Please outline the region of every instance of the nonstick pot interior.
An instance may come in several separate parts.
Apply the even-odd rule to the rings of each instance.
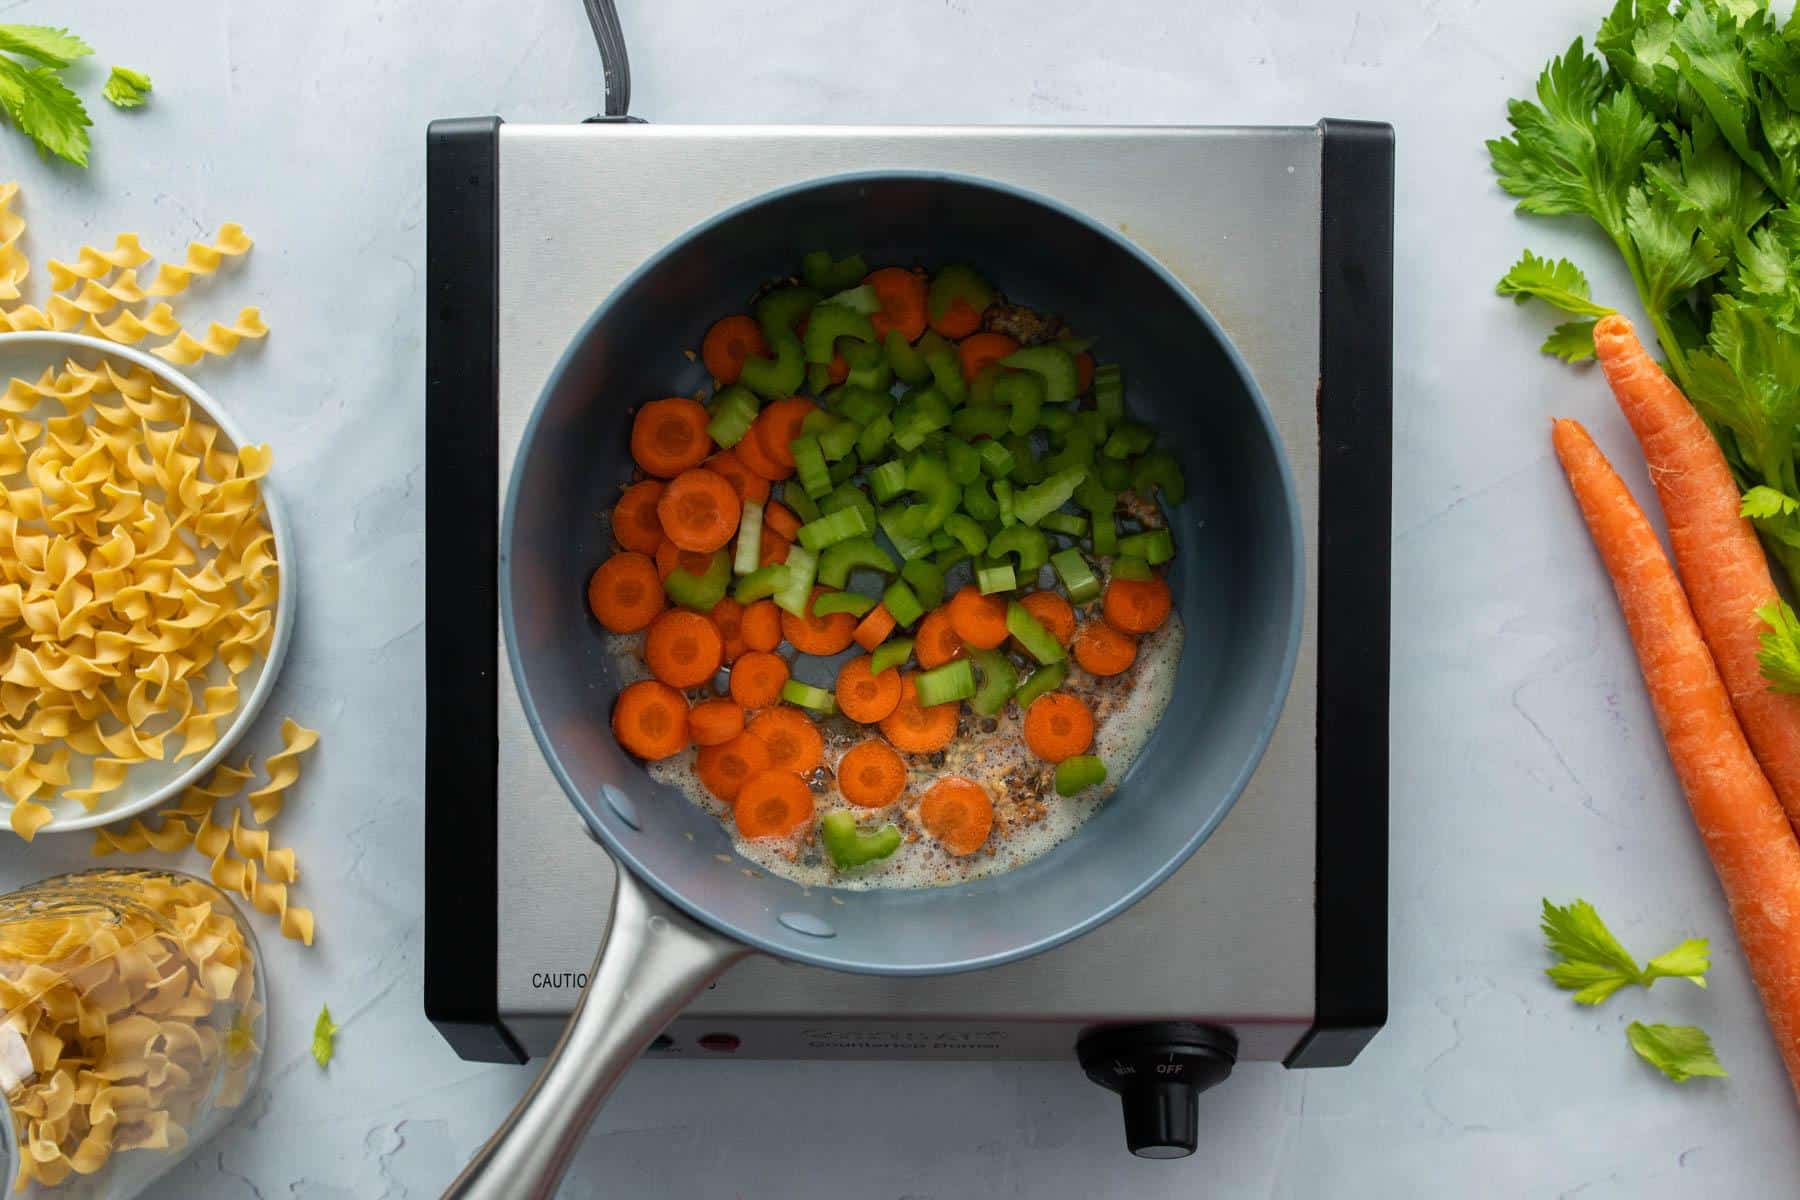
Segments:
[[[1118,236],[1057,203],[990,182],[938,174],[845,176],[786,189],[735,208],[694,230],[642,266],[593,314],[550,377],[519,451],[503,517],[501,583],[506,639],[527,714],[552,768],[585,820],[618,858],[664,896],[705,923],[767,951],[816,964],[873,973],[920,974],[990,966],[1048,948],[1109,918],[1162,881],[1211,832],[1237,797],[1265,747],[1291,682],[1304,585],[1296,499],[1278,441],[1254,383],[1219,328],[1180,283]],[[582,598],[588,575],[610,552],[603,518],[631,470],[627,442],[633,408],[659,396],[693,394],[709,382],[702,367],[684,357],[718,316],[744,310],[762,282],[792,272],[803,252],[822,247],[840,255],[859,250],[872,265],[972,263],[1014,300],[1064,314],[1104,360],[1123,364],[1130,410],[1153,424],[1184,465],[1189,498],[1170,514],[1179,552],[1169,577],[1187,635],[1171,707],[1116,793],[1074,836],[1020,870],[955,887],[906,891],[809,889],[746,867],[715,817],[658,783],[616,745],[607,720],[620,680]],[[1239,286],[1239,281],[1194,280],[1202,288]]]

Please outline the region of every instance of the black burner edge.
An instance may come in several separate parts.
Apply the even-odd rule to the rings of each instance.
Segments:
[[[459,1056],[467,1060],[524,1063],[528,1056],[500,1022],[497,1006],[498,886],[497,859],[498,399],[497,391],[498,117],[435,120],[427,131],[426,632],[425,1013]]]
[[[1315,997],[1314,1022],[1284,1063],[1295,1068],[1340,1066],[1351,1062],[1387,1020],[1387,908],[1391,548],[1394,133],[1390,125],[1329,119],[1321,122],[1322,167],[1320,379],[1318,398],[1320,476]]]

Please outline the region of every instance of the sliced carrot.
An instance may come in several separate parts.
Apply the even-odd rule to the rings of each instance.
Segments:
[[[964,644],[955,632],[947,606],[943,606],[927,614],[919,623],[915,635],[914,654],[921,668],[932,669],[964,654]]]
[[[735,802],[745,781],[769,769],[768,749],[760,740],[744,732],[722,744],[701,747],[696,756],[696,772],[701,782],[714,797],[725,803]]]
[[[840,793],[854,805],[867,808],[882,808],[899,799],[906,787],[908,771],[905,761],[893,748],[879,738],[871,738],[857,744],[844,754],[838,764],[836,775]]]
[[[857,619],[845,611],[819,618],[813,611],[813,602],[828,589],[815,588],[808,602],[805,616],[798,616],[782,610],[780,619],[785,639],[803,653],[824,657],[840,653],[852,644]]]
[[[920,804],[920,820],[926,831],[950,853],[959,857],[973,854],[985,844],[993,825],[993,805],[985,789],[973,781],[959,776],[949,776],[939,780],[927,791]]]
[[[652,622],[646,635],[644,647],[645,661],[656,678],[672,687],[684,689],[695,687],[711,679],[721,666],[723,659],[723,643],[717,628],[708,617],[686,610],[675,609],[664,612]]]
[[[1020,599],[1020,604],[1066,648],[1070,643],[1076,630],[1076,616],[1070,603],[1058,592],[1045,590],[1029,593]]]
[[[703,340],[701,352],[703,362],[710,374],[722,384],[737,383],[746,357],[769,357],[769,349],[756,321],[747,315],[737,314],[720,319],[710,327]]]
[[[983,367],[996,363],[1019,349],[1019,343],[1011,337],[1001,333],[991,332],[977,332],[968,336],[959,344],[958,355],[962,374],[965,380],[972,380]]]
[[[788,663],[777,655],[767,651],[751,650],[740,656],[732,666],[728,682],[730,696],[747,710],[763,709],[779,701],[782,687],[789,679]]]
[[[759,551],[759,566],[765,566],[785,563],[791,546],[790,540],[770,530],[765,529],[762,535]]]
[[[917,702],[917,694],[912,675],[902,675],[902,697],[894,711],[880,722],[880,729],[891,745],[904,753],[921,754],[934,753],[948,744],[956,735],[961,705],[952,702],[922,708]]]
[[[734,815],[739,835],[746,838],[781,837],[790,835],[808,826],[815,810],[811,789],[801,776],[789,770],[771,768],[744,782],[734,805]]]
[[[960,294],[951,300],[942,314],[930,321],[931,327],[943,336],[952,340],[960,340],[973,334],[980,328],[981,314]]]
[[[900,702],[902,687],[898,670],[891,667],[878,674],[871,673],[869,657],[865,655],[849,659],[841,666],[836,679],[835,692],[839,708],[848,718],[862,724],[877,723],[893,712]]]
[[[612,556],[595,571],[588,582],[587,597],[590,611],[603,626],[613,633],[632,633],[646,628],[664,608],[666,603],[660,575],[654,562],[644,554],[628,551]]]
[[[751,430],[732,448],[739,460],[749,471],[767,481],[778,481],[792,476],[794,469],[791,464],[785,465],[770,456],[760,442],[754,422]]]
[[[897,625],[896,620],[883,604],[877,604],[861,621],[853,632],[854,642],[866,650],[873,650],[888,638]]]
[[[1009,635],[1006,623],[1007,602],[1004,597],[983,594],[971,583],[960,589],[945,607],[955,636],[964,644],[980,649],[993,649],[999,647]]]
[[[766,652],[775,650],[780,645],[780,611],[770,599],[754,601],[743,610],[740,628],[742,638],[748,650]]]
[[[1074,356],[1077,374],[1078,395],[1085,395],[1092,385],[1095,369],[1095,362],[1093,356],[1085,350]]]
[[[749,648],[743,638],[742,626],[744,607],[729,596],[723,596],[708,614],[720,634],[723,645],[723,661],[729,666]]]
[[[713,698],[694,705],[689,709],[689,730],[693,741],[700,746],[720,745],[731,740],[745,729],[745,717],[743,708],[733,700],[722,698]]]
[[[789,470],[795,466],[790,443],[801,436],[801,426],[807,416],[817,410],[812,401],[804,397],[794,397],[773,402],[761,412],[753,423],[749,436],[758,438],[760,447],[771,459]]]
[[[670,397],[649,402],[640,407],[634,419],[631,436],[631,453],[634,460],[647,474],[662,478],[671,478],[698,466],[714,448],[706,429],[709,418],[704,407],[688,397]]]
[[[746,730],[763,741],[769,750],[772,767],[789,770],[804,775],[816,769],[823,761],[823,739],[815,723],[799,709],[791,707],[777,707],[764,710],[750,720]]]
[[[766,501],[770,493],[770,481],[750,470],[733,449],[724,449],[710,456],[702,464],[703,468],[721,475],[731,482],[741,501]]]
[[[689,710],[685,698],[672,687],[654,680],[644,680],[633,683],[621,691],[614,705],[611,722],[615,739],[630,753],[645,760],[658,760],[680,753],[689,743]]]
[[[1166,621],[1171,609],[1171,595],[1169,585],[1162,579],[1133,580],[1114,577],[1109,581],[1103,597],[1102,611],[1105,622],[1121,632],[1141,635],[1154,631]]]
[[[1048,762],[1059,763],[1068,758],[1085,753],[1091,748],[1094,734],[1094,719],[1086,704],[1077,697],[1067,692],[1055,691],[1038,696],[1030,705],[1023,723],[1023,735],[1029,749],[1038,757]]]
[[[1733,711],[1729,692],[1704,642],[1689,601],[1652,528],[1625,485],[1579,424],[1561,419],[1553,425],[1553,442],[1590,532],[1614,586],[1668,752],[1725,895],[1737,935],[1792,1082],[1800,1091],[1800,939],[1794,935],[1794,914],[1800,911],[1800,850],[1773,787],[1755,759]]]
[[[625,550],[652,555],[666,538],[656,508],[665,486],[661,480],[647,479],[627,487],[612,510],[611,527],[614,538]]]
[[[695,575],[704,575],[710,566],[712,554],[696,553],[680,549],[671,541],[664,540],[655,551],[655,564],[659,579],[666,581],[669,575],[678,568]]]
[[[1136,643],[1134,638],[1118,631],[1102,621],[1089,621],[1080,628],[1073,641],[1072,650],[1077,663],[1085,670],[1096,676],[1112,676],[1120,674],[1130,668],[1136,657]]]
[[[741,514],[741,502],[733,485],[721,475],[709,470],[696,469],[683,472],[670,481],[658,503],[658,514],[669,540],[683,550],[709,553],[725,546],[736,532]]]
[[[773,531],[790,542],[797,538],[801,523],[792,511],[778,501],[771,501],[765,505],[764,520],[765,529]]]
[[[924,332],[927,321],[927,303],[928,283],[923,274],[903,268],[891,267],[873,271],[863,281],[875,289],[881,308],[870,316],[870,321],[878,337],[884,337],[889,330],[898,330],[908,342],[916,341]]]

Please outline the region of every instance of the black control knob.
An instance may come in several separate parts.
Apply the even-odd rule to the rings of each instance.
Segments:
[[[1187,1157],[1195,1151],[1198,1138],[1198,1095],[1228,1078],[1237,1058],[1237,1041],[1228,1030],[1185,1022],[1162,1022],[1098,1028],[1084,1035],[1077,1045],[1078,1060],[1090,1079],[1121,1096],[1128,1149],[1139,1157],[1162,1159]]]

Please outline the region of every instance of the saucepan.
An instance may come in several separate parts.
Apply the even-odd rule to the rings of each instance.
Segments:
[[[907,977],[981,969],[1045,951],[1114,917],[1166,879],[1220,823],[1262,755],[1290,687],[1301,621],[1304,573],[1297,501],[1280,442],[1255,383],[1219,325],[1185,286],[1120,234],[1053,200],[993,181],[941,174],[894,172],[835,177],[787,188],[727,210],[673,242],[639,268],[594,312],[552,371],[519,447],[502,517],[500,580],[506,646],[529,725],[570,802],[621,866],[606,940],[568,1029],[530,1092],[449,1193],[485,1197],[548,1196],[606,1095],[638,1054],[699,990],[744,955],[758,952],[829,969]],[[802,887],[732,859],[730,837],[714,817],[650,776],[613,741],[607,717],[622,680],[582,597],[589,573],[610,553],[603,514],[628,476],[631,411],[644,400],[698,391],[707,379],[675,349],[696,346],[711,319],[744,309],[763,283],[786,274],[805,251],[861,252],[871,264],[975,263],[1015,301],[1061,315],[1127,372],[1130,402],[1178,453],[1189,485],[1185,502],[1167,513],[1180,551],[1168,575],[1187,636],[1169,709],[1115,793],[1070,839],[1014,871],[946,888],[851,891]],[[1234,289],[1240,280],[1195,280],[1203,289]]]

